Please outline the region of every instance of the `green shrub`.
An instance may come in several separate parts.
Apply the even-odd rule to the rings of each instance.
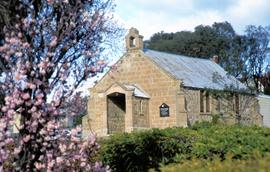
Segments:
[[[234,126],[216,125],[205,122],[194,125],[190,128],[170,128],[161,130],[159,129],[154,129],[141,132],[136,132],[128,134],[120,134],[114,135],[102,142],[102,144],[100,156],[104,163],[108,164],[113,171],[146,171],[150,168],[158,169],[161,164],[166,164],[176,162],[182,162],[191,159],[212,160],[218,157],[221,161],[226,160],[228,153],[231,155],[232,159],[238,160],[249,159],[253,158],[253,152],[257,151],[260,156],[264,156],[270,149],[270,129],[254,126],[249,127],[245,126]]]
[[[217,157],[214,157],[212,161],[207,160],[203,159],[198,159],[186,160],[181,163],[166,165],[160,168],[160,171],[165,172],[175,172],[182,171],[203,172],[226,172],[230,171],[243,172],[252,172],[256,171],[265,172],[270,172],[269,166],[270,162],[270,154],[268,154],[264,157],[263,157],[259,155],[253,155],[253,158],[248,160],[235,160],[230,157],[230,156],[226,157],[226,160],[222,161]],[[151,172],[155,170],[149,170]]]
[[[109,139],[104,141],[102,145],[101,154],[101,159],[107,164],[108,164],[113,171],[146,171],[150,168],[158,168],[160,163],[168,163],[173,162],[173,159],[177,153],[186,154],[191,151],[190,147],[191,143],[191,136],[190,138],[184,135],[179,134],[176,129],[166,129],[164,130],[155,129],[142,132],[137,132],[130,134],[122,134],[114,135]]]

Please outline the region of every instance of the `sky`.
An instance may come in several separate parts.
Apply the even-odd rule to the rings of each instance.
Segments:
[[[227,21],[231,23],[236,32],[240,34],[244,33],[245,27],[250,24],[255,25],[260,25],[265,26],[270,25],[270,0],[115,0],[116,5],[115,12],[115,18],[127,29],[134,27],[138,29],[141,35],[143,35],[145,40],[149,39],[153,34],[161,31],[168,32],[174,32],[184,30],[192,31],[197,25],[211,25],[215,22],[220,22]]]
[[[270,0],[115,0],[116,7],[114,16],[118,23],[126,29],[133,27],[137,28],[139,30],[140,34],[144,36],[144,40],[148,40],[153,34],[161,31],[168,32],[173,32],[185,30],[192,31],[197,25],[211,25],[215,22],[222,22],[227,21],[231,23],[236,32],[240,34],[244,33],[245,27],[250,24],[255,25],[260,25],[265,26],[270,25]],[[91,78],[78,90],[84,92],[86,96],[90,93],[86,90],[93,86],[95,81],[100,80],[105,73],[97,75],[97,77]],[[117,56],[113,55],[110,59],[110,64],[114,63],[122,56],[124,49],[124,37],[122,41],[122,50]]]

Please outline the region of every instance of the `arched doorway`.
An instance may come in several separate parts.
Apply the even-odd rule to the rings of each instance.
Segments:
[[[125,123],[126,105],[126,98],[125,94],[124,94],[116,92],[115,93],[109,94],[107,97],[107,120],[108,134],[123,132],[125,131]]]

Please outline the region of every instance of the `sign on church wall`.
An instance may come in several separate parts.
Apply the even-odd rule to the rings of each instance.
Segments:
[[[159,108],[160,108],[160,117],[168,117],[169,115],[169,106],[167,104],[163,103]]]

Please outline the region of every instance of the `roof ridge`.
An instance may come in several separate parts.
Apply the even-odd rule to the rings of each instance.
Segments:
[[[143,52],[148,51],[154,51],[155,52],[169,55],[178,56],[182,58],[192,58],[198,60],[202,60],[211,61],[212,63],[212,60],[208,58],[204,58],[198,57],[188,56],[179,54],[175,54],[170,52],[166,52],[155,50],[145,48],[144,50],[143,48]]]

